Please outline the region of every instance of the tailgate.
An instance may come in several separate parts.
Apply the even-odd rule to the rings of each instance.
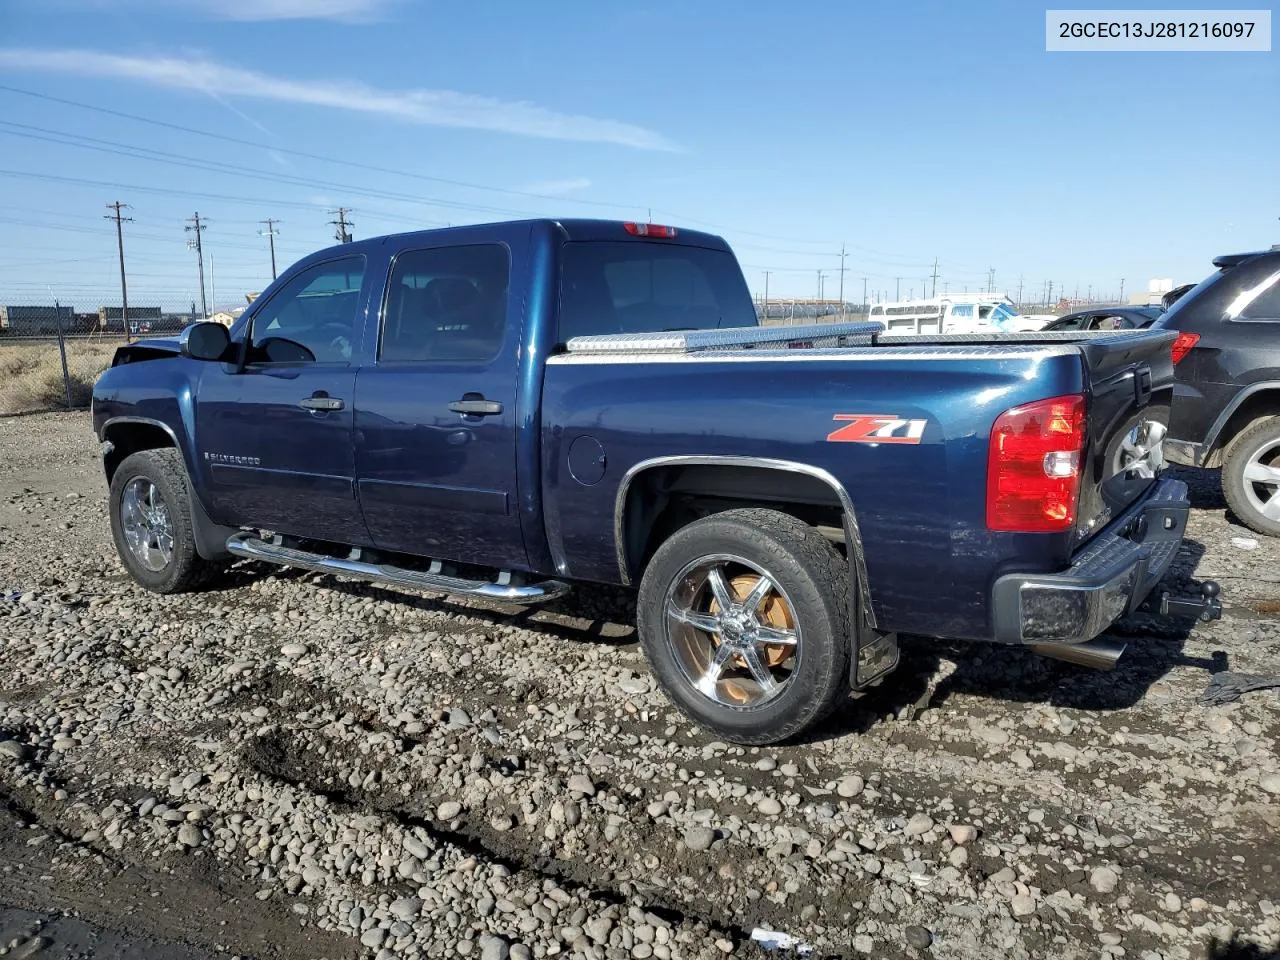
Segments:
[[[1157,329],[1083,337],[1077,344],[1083,358],[1086,387],[1089,394],[1087,439],[1088,449],[1081,485],[1077,538],[1084,540],[1148,490],[1163,464],[1163,446],[1173,394],[1173,367],[1170,348],[1177,334]]]

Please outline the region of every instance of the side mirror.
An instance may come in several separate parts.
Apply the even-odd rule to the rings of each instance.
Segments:
[[[223,325],[215,321],[197,321],[186,326],[181,333],[179,343],[181,356],[203,361],[219,361],[223,359],[230,345],[230,337],[228,329]]]

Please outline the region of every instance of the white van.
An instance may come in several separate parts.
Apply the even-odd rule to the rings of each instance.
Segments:
[[[1006,296],[991,294],[957,294],[942,297],[872,305],[869,320],[884,324],[886,333],[900,335],[956,333],[1022,332],[1041,329],[1043,322],[1019,315],[1013,302]]]

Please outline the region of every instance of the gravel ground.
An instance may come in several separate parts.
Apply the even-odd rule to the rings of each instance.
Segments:
[[[1229,522],[1212,475],[1186,471],[1198,504],[1172,579],[1215,578],[1223,584],[1226,615],[1210,626],[1138,616],[1114,628],[1132,644],[1115,673],[1094,673],[1015,650],[904,639],[904,667],[798,746],[752,750],[717,742],[682,719],[658,693],[636,645],[627,594],[588,588],[541,612],[403,594],[329,577],[239,563],[198,595],[153,597],[127,580],[111,546],[96,446],[83,414],[0,419],[0,954],[11,956],[279,957],[672,958],[766,955],[748,939],[757,925],[795,935],[818,955],[887,958],[1265,957],[1280,939],[1280,692],[1260,689],[1219,707],[1200,699],[1213,673],[1280,674],[1280,546]]]

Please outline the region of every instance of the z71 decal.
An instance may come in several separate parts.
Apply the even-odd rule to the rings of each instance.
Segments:
[[[850,442],[874,444],[920,444],[928,419],[904,419],[894,415],[848,414],[834,414],[833,420],[848,423],[827,435],[827,442]]]

